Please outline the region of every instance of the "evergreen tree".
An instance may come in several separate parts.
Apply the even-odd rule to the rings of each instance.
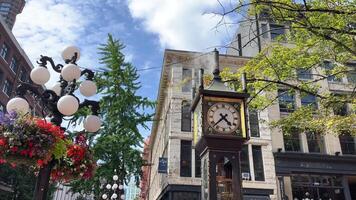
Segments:
[[[112,177],[116,168],[120,181],[126,181],[132,176],[136,176],[137,184],[141,173],[141,167],[143,163],[141,156],[141,151],[143,139],[138,127],[148,128],[145,123],[152,119],[152,114],[145,113],[144,110],[148,108],[153,108],[155,103],[136,94],[141,84],[138,82],[139,76],[135,67],[130,63],[125,61],[125,57],[122,51],[125,47],[119,40],[115,40],[110,33],[106,44],[100,46],[99,53],[101,56],[100,61],[103,65],[102,72],[97,73],[95,78],[101,98],[100,101],[100,110],[103,121],[102,128],[93,142],[91,147],[98,162],[98,167],[94,176],[91,180],[87,181],[78,180],[71,183],[72,191],[84,194],[93,194],[99,199],[101,195],[100,186],[107,183],[107,181],[112,182]]]

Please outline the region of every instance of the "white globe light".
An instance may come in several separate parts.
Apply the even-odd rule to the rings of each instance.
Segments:
[[[88,97],[95,95],[97,90],[97,86],[96,86],[95,82],[88,80],[86,80],[82,82],[79,87],[80,93],[85,96]]]
[[[39,85],[42,85],[49,81],[50,77],[50,74],[48,69],[44,67],[36,67],[31,71],[30,76],[31,80],[35,83]]]
[[[120,198],[123,200],[125,199],[125,195],[121,195]]]
[[[100,118],[98,116],[94,115],[89,115],[89,117],[88,115],[84,121],[84,128],[89,132],[97,132],[100,128],[102,123],[101,122]]]
[[[58,111],[64,115],[69,116],[69,115],[73,115],[78,109],[79,107],[79,103],[77,99],[74,96],[70,95],[66,95],[62,97],[58,100],[57,107]]]
[[[109,184],[107,184],[106,187],[108,190],[111,189],[111,185]]]
[[[28,102],[24,99],[19,97],[14,97],[16,98],[11,99],[7,104],[6,108],[8,112],[14,111],[19,112],[27,113],[29,110],[29,106]]]
[[[118,175],[114,175],[113,178],[114,181],[117,181],[118,179]]]
[[[81,74],[81,72],[80,67],[74,64],[67,64],[62,68],[61,73],[61,74],[64,80],[69,81],[78,80],[80,78]]]
[[[119,187],[118,186],[115,182],[115,184],[113,184],[112,189],[115,190]]]
[[[107,195],[105,194],[103,194],[102,197],[102,199],[107,199]]]
[[[111,197],[112,199],[116,199],[118,196],[115,192]]]
[[[57,83],[51,87],[50,90],[54,91],[58,97],[59,96],[61,95],[61,89],[62,91],[61,84],[59,83]]]
[[[69,46],[65,48],[62,52],[62,59],[64,60],[68,60],[72,59],[72,58],[75,54],[76,52],[77,54],[77,59],[75,60],[79,60],[80,56],[80,51],[78,47],[74,46]]]
[[[123,185],[119,185],[119,190],[122,190],[123,189]]]

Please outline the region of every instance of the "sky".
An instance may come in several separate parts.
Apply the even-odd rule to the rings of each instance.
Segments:
[[[216,30],[216,26],[222,18],[211,13],[222,12],[222,8],[217,0],[74,0],[28,0],[22,13],[18,15],[13,30],[14,34],[34,65],[36,60],[42,55],[53,57],[56,63],[63,63],[60,57],[61,51],[66,47],[70,45],[78,46],[81,50],[81,57],[77,64],[82,67],[97,70],[100,66],[98,60],[97,49],[99,45],[106,42],[108,33],[112,34],[115,38],[121,40],[125,45],[124,53],[127,61],[132,62],[139,72],[142,87],[137,94],[156,100],[164,50],[169,49],[187,50],[204,52],[211,51],[216,47],[227,44],[231,41],[236,29],[236,26],[221,26]],[[230,6],[229,0],[221,0],[227,10]],[[45,86],[50,87],[54,84],[55,77]],[[149,135],[149,130],[143,130],[143,136]],[[231,17],[223,18],[228,23],[232,21]]]

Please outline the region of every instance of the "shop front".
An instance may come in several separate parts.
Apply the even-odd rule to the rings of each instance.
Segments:
[[[279,152],[274,154],[276,163],[276,173],[278,178],[279,188],[279,195],[282,200],[304,200],[308,199],[327,200],[349,200],[356,199],[355,193],[356,173],[356,157],[352,156],[337,156],[317,154],[293,153]]]

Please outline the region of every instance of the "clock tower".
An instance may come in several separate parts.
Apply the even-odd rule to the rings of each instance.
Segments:
[[[250,96],[246,93],[238,93],[226,86],[221,80],[219,68],[219,53],[215,49],[215,54],[216,68],[213,73],[214,77],[210,85],[205,89],[202,81],[198,92],[194,100],[192,107],[194,122],[194,129],[193,133],[194,143],[196,150],[199,154],[201,159],[202,179],[202,187],[201,194],[202,200],[242,200],[241,186],[240,153],[243,144],[248,140],[246,124],[246,99]]]

